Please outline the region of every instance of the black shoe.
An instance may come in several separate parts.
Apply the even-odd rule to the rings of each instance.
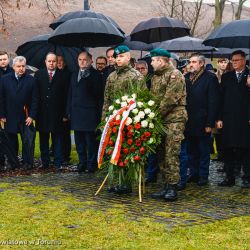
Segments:
[[[131,186],[123,185],[119,185],[114,188],[114,193],[119,194],[125,194],[132,193],[132,189]]]
[[[222,182],[217,185],[219,186],[226,187],[230,187],[235,185],[235,179],[227,178],[226,179],[222,181]]]
[[[185,189],[186,188],[186,184],[184,183],[179,182],[177,185],[177,190],[180,191]]]
[[[175,184],[168,184],[168,186],[166,192],[164,196],[164,200],[167,201],[173,201],[177,200],[177,185]]]
[[[208,184],[208,178],[204,177],[200,177],[198,182],[197,183],[198,186],[204,186]]]
[[[187,181],[189,183],[197,183],[199,181],[199,177],[197,176],[190,176]]]
[[[80,164],[78,164],[76,170],[76,172],[80,172],[78,173],[83,172],[84,172],[86,168],[84,165]]]
[[[145,185],[147,185],[151,183],[156,183],[157,182],[157,178],[156,177],[154,178],[147,178],[149,177],[145,178]]]
[[[111,186],[107,188],[108,193],[112,193],[115,192],[115,187],[113,186]]]
[[[85,173],[93,173],[97,170],[94,168],[87,168],[86,170],[85,168]]]
[[[22,169],[27,170],[31,170],[33,167],[31,164],[25,163],[22,165]]]
[[[250,188],[250,181],[246,180],[243,180],[241,186],[243,188]]]
[[[167,191],[166,184],[164,188],[164,189],[161,190],[157,192],[152,194],[151,197],[154,199],[159,199],[164,198],[165,195]]]

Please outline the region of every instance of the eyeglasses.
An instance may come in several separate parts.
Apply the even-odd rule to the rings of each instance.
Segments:
[[[237,62],[242,60],[244,59],[233,59],[230,61],[235,62]]]

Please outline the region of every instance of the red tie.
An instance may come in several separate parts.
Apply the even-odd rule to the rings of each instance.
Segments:
[[[52,81],[53,75],[52,71],[50,71],[49,74],[49,80]]]

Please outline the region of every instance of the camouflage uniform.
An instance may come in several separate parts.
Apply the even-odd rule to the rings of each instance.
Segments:
[[[186,90],[185,81],[183,76],[179,70],[175,69],[172,65],[168,65],[160,70],[156,71],[152,79],[152,83],[151,90],[152,94],[159,100],[160,108],[160,112],[163,118],[166,131],[166,138],[164,138],[162,146],[164,153],[164,161],[160,163],[160,165],[163,175],[164,181],[169,184],[177,184],[180,178],[179,171],[179,156],[180,152],[181,142],[184,138],[184,135],[183,135],[187,118],[187,113],[185,108],[186,102]]]
[[[114,102],[115,96],[118,92],[122,92],[122,93],[126,94],[126,92],[129,88],[129,84],[134,81],[142,81],[143,77],[140,72],[136,70],[129,65],[121,68],[118,68],[108,76],[107,80],[106,85],[104,96],[103,114],[104,116],[107,111],[109,106]]]

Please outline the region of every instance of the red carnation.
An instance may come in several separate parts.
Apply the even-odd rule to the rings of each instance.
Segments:
[[[113,127],[114,126],[114,122],[110,122],[110,127]]]
[[[141,126],[140,123],[136,123],[134,126],[135,129],[138,130],[142,127]]]
[[[115,123],[116,125],[120,125],[121,120],[120,122],[120,120],[116,120]]]
[[[112,130],[113,133],[117,133],[117,128],[115,127],[113,127]]]
[[[136,140],[136,146],[139,146],[137,147],[141,146],[141,140]]]
[[[132,139],[128,139],[127,142],[127,144],[132,145],[133,144],[133,140]]]
[[[149,138],[151,135],[151,133],[147,131],[147,132],[144,133],[145,137]]]
[[[136,161],[139,161],[140,159],[140,155],[139,157],[138,155],[134,157],[135,162]]]
[[[128,139],[129,138],[133,137],[133,134],[130,130],[127,134]]]
[[[145,141],[147,139],[145,135],[142,135],[141,138],[142,141]]]
[[[136,150],[134,147],[131,147],[130,150],[133,154]]]
[[[124,148],[123,151],[124,154],[128,154],[129,153],[129,149],[128,148]]]
[[[143,146],[141,149],[140,147],[140,152],[141,154],[145,154],[145,148]]]
[[[124,160],[124,165],[127,165],[128,164],[128,160]]]
[[[108,150],[107,153],[109,155],[113,154],[112,153],[112,150]]]
[[[127,128],[128,131],[132,130],[133,126],[132,125],[128,125]]]
[[[124,167],[124,162],[121,161],[119,164],[120,167]]]
[[[114,141],[112,140],[110,140],[108,144],[111,146],[115,145],[114,144]]]

